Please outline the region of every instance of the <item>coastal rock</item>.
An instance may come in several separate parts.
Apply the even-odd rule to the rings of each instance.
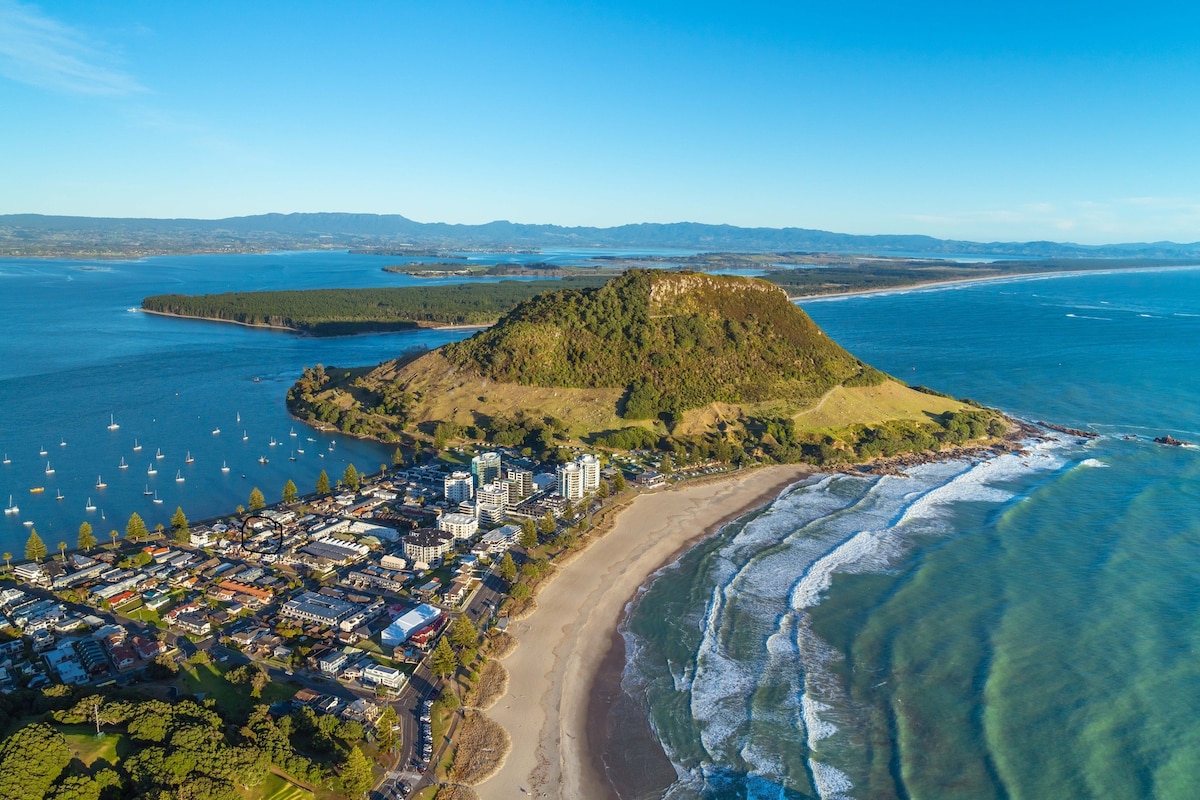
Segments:
[[[1153,441],[1156,443],[1169,446],[1179,447],[1192,445],[1191,443],[1176,439],[1168,434],[1163,436],[1154,438]]]

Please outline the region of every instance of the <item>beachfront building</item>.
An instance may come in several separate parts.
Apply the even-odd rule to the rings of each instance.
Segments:
[[[482,486],[497,481],[501,476],[501,455],[496,452],[488,452],[473,457],[471,463],[471,473],[474,479],[474,485],[477,489]]]
[[[407,641],[412,634],[433,624],[442,616],[442,612],[436,607],[426,604],[421,604],[398,617],[381,633],[381,643],[385,646],[394,647]]]
[[[394,690],[399,689],[404,680],[404,673],[397,669],[373,663],[362,671],[362,680],[378,685],[382,685]]]
[[[476,493],[476,515],[483,524],[498,524],[503,523],[508,506],[508,489],[505,481],[498,481],[480,486]]]
[[[444,478],[443,485],[445,498],[450,504],[454,505],[473,499],[474,493],[474,486],[472,474],[462,471],[454,471]]]
[[[505,470],[505,479],[508,489],[508,504],[511,508],[534,493],[533,472],[523,469],[510,467]]]
[[[280,614],[287,617],[314,622],[330,627],[334,627],[360,609],[357,604],[309,591],[285,603],[280,609]]]
[[[584,494],[584,472],[578,462],[569,462],[558,467],[558,493],[567,500],[572,502],[583,499]]]
[[[479,520],[473,514],[449,513],[443,515],[438,521],[438,529],[452,534],[456,540],[465,541],[475,536],[479,528]]]
[[[593,454],[583,454],[575,460],[579,465],[583,475],[583,489],[584,493],[588,493],[595,492],[599,486],[601,474],[601,467],[600,462],[597,456]]]
[[[415,564],[431,565],[440,561],[453,547],[454,537],[451,533],[437,529],[429,528],[421,528],[413,531],[407,535],[404,542],[405,554],[408,559]]]

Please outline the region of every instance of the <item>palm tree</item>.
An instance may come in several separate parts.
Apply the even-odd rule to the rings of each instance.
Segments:
[[[6,571],[11,570],[10,563],[12,556],[11,552],[3,552],[3,557],[6,563]]]
[[[115,550],[117,539],[119,536],[119,532],[115,529],[110,531],[110,537],[112,540],[112,546]]]
[[[58,548],[60,551],[60,560],[65,562],[65,551],[67,547],[67,543],[64,541],[60,541],[58,544]]]

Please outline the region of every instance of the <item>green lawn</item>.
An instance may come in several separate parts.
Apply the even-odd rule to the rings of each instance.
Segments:
[[[118,749],[125,739],[125,734],[106,732],[102,737],[97,738],[94,728],[88,725],[61,725],[56,727],[62,732],[73,755],[81,761],[85,766],[90,767],[98,760],[102,760],[111,765],[116,765],[121,759]]]
[[[295,692],[295,688],[286,684],[271,682],[264,688],[261,698],[251,698],[249,685],[235,685],[225,680],[224,674],[227,670],[216,664],[211,663],[198,665],[184,664],[179,673],[182,692],[214,698],[219,709],[228,713],[240,720],[244,720],[254,706],[261,703],[269,705],[291,697]]]
[[[265,781],[259,786],[245,790],[244,795],[250,800],[311,800],[314,796],[311,791],[295,784],[274,773],[269,773]]]

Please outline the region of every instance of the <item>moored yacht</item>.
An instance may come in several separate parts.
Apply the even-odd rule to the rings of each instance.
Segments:
[[[115,416],[110,413],[110,423],[107,427],[108,430],[118,430],[120,426],[115,421]]]

